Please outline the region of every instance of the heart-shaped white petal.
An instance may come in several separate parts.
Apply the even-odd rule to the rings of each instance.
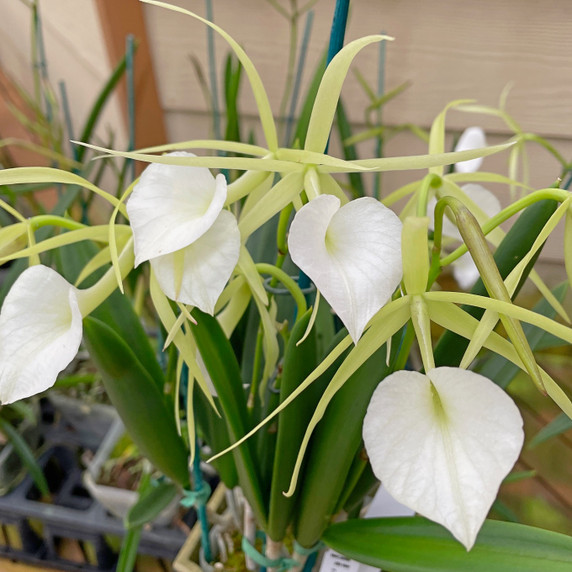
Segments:
[[[341,207],[339,199],[330,195],[321,195],[304,206],[296,215],[291,225],[288,242],[290,254],[295,264],[310,277],[345,325],[353,340],[357,342],[370,318],[388,301],[402,277],[401,247],[401,221],[392,211],[371,197],[357,199]]]
[[[410,371],[398,371],[382,381],[374,392],[364,420],[363,433],[365,445],[374,472],[394,498],[424,516],[445,526],[469,550],[473,545],[478,532],[496,496],[499,486],[518,458],[523,442],[522,418],[513,401],[502,389],[486,378],[473,372],[457,368],[441,367],[429,371],[427,375]]]
[[[82,336],[82,319],[77,300],[76,289],[57,273],[48,267],[38,265],[26,269],[15,282],[5,299],[0,316],[0,400],[4,405],[41,392],[54,385],[58,374],[72,361],[78,350]]]
[[[212,315],[217,301],[238,262],[240,250],[240,234],[234,214],[223,209],[208,230],[190,245],[180,251],[151,259],[151,264],[161,288],[168,297],[174,300],[197,307],[203,311]]]
[[[127,203],[127,209],[134,237],[135,265],[156,257],[172,253],[190,245],[209,229],[223,208],[227,193],[227,187],[225,177],[219,174],[215,179],[207,168],[153,163],[148,166],[142,174]],[[192,153],[176,152],[170,155],[194,157]]]
[[[455,147],[455,151],[460,151],[471,150],[481,148],[486,146],[486,139],[484,131],[479,127],[468,127],[461,135]],[[484,158],[477,158],[471,160],[463,161],[455,164],[454,168],[455,172],[470,173],[478,171]]]

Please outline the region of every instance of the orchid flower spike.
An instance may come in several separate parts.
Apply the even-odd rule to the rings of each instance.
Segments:
[[[340,199],[331,195],[320,195],[298,211],[291,225],[288,242],[290,255],[295,264],[312,279],[318,289],[341,319],[355,343],[359,340],[368,322],[387,302],[402,279],[401,242],[401,221],[392,211],[370,196],[354,200],[340,208]]]
[[[500,202],[494,194],[479,184],[469,183],[460,187],[467,197],[481,208],[485,214],[492,217],[502,210]],[[466,253],[453,263],[453,275],[460,287],[464,290],[469,290],[475,283],[479,277],[479,273],[469,253]],[[457,152],[486,147],[486,139],[484,131],[479,127],[469,127],[461,135],[454,150]],[[455,163],[454,170],[460,173],[470,173],[478,171],[482,164],[482,158]],[[444,217],[443,224],[443,235],[456,240],[463,241],[455,224]],[[431,217],[436,203],[436,199],[431,199],[428,204],[428,209]],[[434,228],[432,223],[430,228]]]
[[[234,214],[222,209],[227,196],[227,184],[223,175],[213,176],[207,168],[153,163],[146,168],[127,203],[127,209],[134,237],[135,266],[149,260],[163,292],[173,300],[194,306],[212,315],[217,300],[230,277],[238,261],[240,248],[240,234]],[[170,155],[192,157],[191,153],[177,152]]]
[[[477,204],[488,217],[492,217],[501,211],[501,204],[497,197],[491,192],[479,184],[471,183],[461,186],[461,188],[464,193],[473,203]],[[479,277],[479,273],[469,252],[467,252],[453,263],[453,275],[461,288],[468,291],[475,283]],[[461,241],[462,239],[458,229],[454,224],[444,217],[443,224],[443,235]]]
[[[471,371],[448,367],[430,369],[426,374],[410,371],[396,371],[380,383],[373,394],[363,424],[364,442],[374,473],[394,499],[424,516],[443,525],[470,551],[504,477],[510,472],[519,455],[524,441],[523,422],[515,403],[501,388],[485,377]]]
[[[0,400],[4,405],[44,391],[54,385],[58,374],[70,363],[78,351],[82,337],[82,316],[78,299],[78,290],[52,269],[38,264],[27,269],[19,276],[5,298],[0,315]]]

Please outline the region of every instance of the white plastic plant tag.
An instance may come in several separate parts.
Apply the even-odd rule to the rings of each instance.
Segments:
[[[359,563],[344,556],[330,549],[324,553],[320,568],[320,572],[357,572],[361,568]]]

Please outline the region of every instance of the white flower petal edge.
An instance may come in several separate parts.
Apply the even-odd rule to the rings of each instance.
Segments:
[[[240,250],[240,234],[234,214],[225,210],[220,212],[213,224],[202,236],[185,248],[174,253],[152,259],[150,262],[162,291],[171,299],[197,307],[201,310],[212,315],[217,301],[238,262]]]
[[[15,282],[5,299],[0,316],[0,400],[4,405],[41,392],[54,385],[58,374],[72,361],[80,346],[82,335],[82,318],[77,299],[77,290],[56,272],[48,267],[38,265],[26,269]]]
[[[389,299],[402,278],[401,243],[401,221],[392,211],[373,198],[367,197],[354,200],[340,208],[340,199],[330,195],[321,195],[307,204],[296,214],[290,228],[288,244],[292,259],[297,266],[309,276],[343,322],[353,340],[357,342],[369,320]]]
[[[222,210],[227,194],[226,180],[223,175],[213,176],[207,168],[187,166],[170,165],[154,163],[149,165],[142,174],[127,203],[127,210],[134,237],[135,262],[136,266],[147,260],[177,251],[193,243],[209,229]],[[173,152],[172,156],[194,157],[195,155],[185,152]]]
[[[511,398],[493,382],[476,373],[458,368],[441,367],[429,371],[427,375],[409,371],[396,372],[381,382],[374,392],[364,420],[363,435],[366,449],[375,474],[394,498],[422,515],[445,526],[469,551],[496,496],[499,486],[518,458],[524,438],[520,413]]]
[[[455,151],[463,151],[481,148],[486,146],[486,139],[484,131],[479,127],[468,127],[461,135],[455,147]],[[470,173],[478,171],[484,158],[477,158],[471,160],[463,161],[455,164],[454,169],[457,172],[466,173]]]

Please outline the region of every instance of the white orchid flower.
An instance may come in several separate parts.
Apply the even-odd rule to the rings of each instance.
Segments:
[[[290,255],[295,264],[309,276],[343,322],[353,340],[357,342],[370,319],[388,301],[401,280],[402,274],[401,247],[401,221],[392,211],[373,198],[367,197],[354,200],[340,208],[340,199],[331,195],[320,195],[298,211],[291,225],[288,242]]]
[[[144,171],[127,204],[127,209],[134,237],[135,265],[150,261],[163,292],[171,299],[194,306],[212,315],[215,304],[238,261],[240,248],[240,235],[235,217],[223,208],[227,193],[226,179],[221,175],[214,177],[207,168],[155,164],[151,164]],[[171,155],[194,157],[191,153],[177,152]]]
[[[512,399],[498,386],[483,376],[460,368],[438,367],[425,374],[409,371],[397,371],[380,383],[374,392],[363,425],[364,442],[374,472],[387,490],[396,500],[424,516],[445,526],[469,551],[496,496],[501,483],[518,458],[524,439],[522,418]]]
[[[4,405],[44,391],[55,383],[57,376],[72,360],[78,351],[82,337],[82,315],[78,299],[78,290],[70,284],[55,271],[45,266],[37,265],[26,269],[15,282],[5,298],[0,315],[0,400]]]

